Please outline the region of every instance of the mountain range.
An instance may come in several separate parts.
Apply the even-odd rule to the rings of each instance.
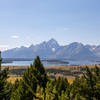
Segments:
[[[46,59],[44,58],[53,59],[65,59],[80,60],[94,60],[99,61],[100,59],[100,45],[96,46],[97,45],[85,45],[81,43],[75,42],[72,43],[68,45],[63,46],[59,45],[57,41],[54,39],[50,39],[52,40],[42,42],[42,43],[36,45],[32,45],[29,47],[25,47],[23,46],[19,48],[15,48],[7,50],[3,52],[2,53],[2,57],[5,58],[35,58],[37,55],[40,56],[40,57]]]

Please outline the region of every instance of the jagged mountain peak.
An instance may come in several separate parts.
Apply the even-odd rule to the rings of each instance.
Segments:
[[[47,42],[48,45],[54,48],[55,46],[55,48],[58,47],[59,47],[59,46],[58,42],[54,39],[53,38],[51,39]]]
[[[53,38],[48,41],[48,42],[57,43],[57,41]]]
[[[57,49],[55,48],[59,48],[59,46],[58,42],[54,39],[50,39],[49,41],[45,41],[35,46],[39,48],[39,47],[48,48],[52,48],[50,49],[54,48]]]
[[[66,46],[60,46],[56,40],[54,39],[50,39],[49,41],[45,41],[37,45],[31,45],[31,46],[26,48],[24,47],[18,48],[17,50],[15,49],[8,50],[3,52],[2,55],[3,58],[17,58],[15,57],[20,58],[30,58],[34,57],[33,58],[38,55],[42,58],[64,58],[71,59],[69,58],[82,59],[95,59],[97,58],[98,60],[98,56],[100,59],[100,50],[98,46],[95,47],[95,50],[92,50],[94,47],[90,45],[88,46],[78,42],[74,42]]]

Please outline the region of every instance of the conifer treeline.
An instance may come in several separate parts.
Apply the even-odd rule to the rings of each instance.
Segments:
[[[5,71],[0,72],[0,100],[100,100],[100,70],[96,65],[92,72],[87,66],[86,69],[86,73],[81,77],[77,77],[72,84],[69,84],[67,79],[59,77],[58,79],[50,79],[50,77],[48,77],[42,64],[39,57],[37,57],[32,65],[30,65],[30,69],[29,67],[25,73],[24,71],[24,73],[21,80],[15,80],[17,81],[13,84],[7,82],[8,74],[8,69],[3,70]]]

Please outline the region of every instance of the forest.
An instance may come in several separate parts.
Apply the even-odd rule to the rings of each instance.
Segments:
[[[33,64],[31,64],[29,68],[23,73],[22,77],[23,78],[19,80],[17,79],[12,85],[12,83],[7,81],[7,80],[9,77],[9,70],[10,69],[6,68],[2,70],[0,69],[0,100],[100,100],[100,70],[96,64],[95,67],[95,68],[91,70],[91,69],[86,66],[86,72],[84,72],[82,76],[77,76],[71,85],[66,78],[62,77],[60,77],[51,79],[48,75],[44,68],[43,64],[42,64],[40,59],[39,56],[37,56]]]

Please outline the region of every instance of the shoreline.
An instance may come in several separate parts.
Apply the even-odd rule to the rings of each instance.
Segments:
[[[68,69],[73,67],[77,68],[82,67],[80,68],[85,68],[87,66],[90,68],[94,68],[95,66],[96,65],[99,67],[100,67],[100,65],[98,64],[93,64],[91,65],[63,65],[49,66],[44,66],[45,69],[52,69],[50,68],[55,69]],[[1,66],[3,70],[4,68],[15,69],[26,69],[30,67],[30,65],[28,66],[20,65],[22,66],[11,65],[9,66]]]

